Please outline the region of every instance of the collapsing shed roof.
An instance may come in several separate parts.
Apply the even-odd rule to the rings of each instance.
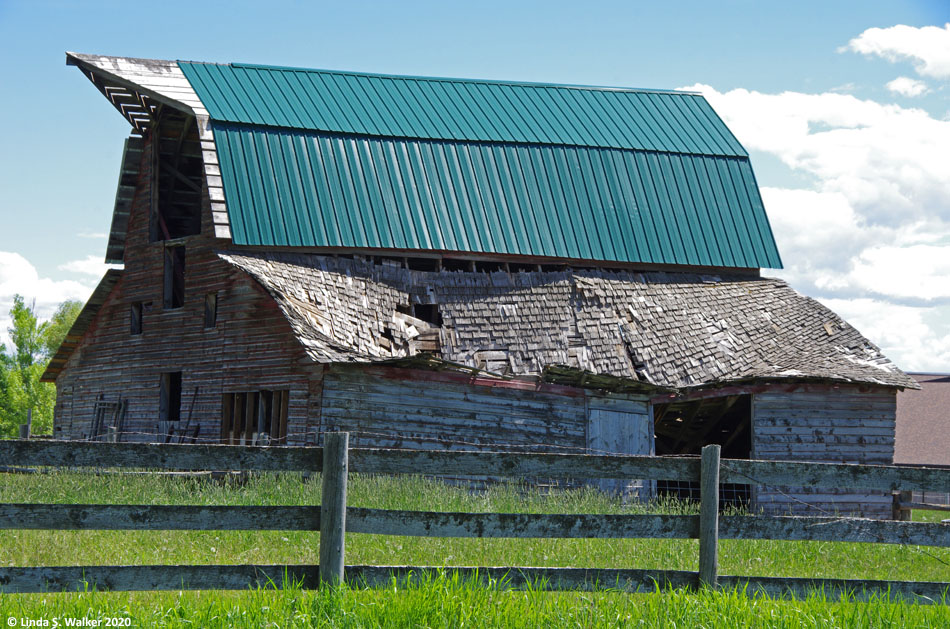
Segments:
[[[414,337],[430,332],[428,324],[408,319],[402,313],[410,303],[436,304],[441,317],[439,357],[443,360],[515,375],[541,375],[548,366],[561,365],[667,387],[687,387],[761,379],[817,379],[914,388],[918,386],[855,329],[819,303],[796,292],[781,280],[674,274],[568,270],[563,272],[495,273],[423,272],[355,260],[308,255],[223,253],[220,257],[255,277],[276,300],[312,359],[317,362],[368,362],[390,360],[412,354]]]

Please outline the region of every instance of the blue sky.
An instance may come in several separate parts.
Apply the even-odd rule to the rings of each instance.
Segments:
[[[950,205],[950,167],[931,157],[936,141],[950,137],[950,69],[941,64],[950,56],[950,4],[945,0],[894,2],[479,2],[320,3],[314,2],[57,2],[0,0],[0,48],[6,61],[0,89],[0,327],[14,289],[36,298],[40,313],[47,313],[62,298],[87,295],[101,273],[122,144],[129,127],[78,70],[64,65],[65,50],[113,55],[225,62],[237,61],[392,73],[702,90],[750,151],[786,267],[781,274],[802,292],[819,298],[847,318],[907,369],[950,372]]]

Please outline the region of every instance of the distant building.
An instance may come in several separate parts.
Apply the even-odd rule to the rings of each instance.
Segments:
[[[950,374],[918,373],[909,373],[921,385],[919,390],[908,389],[900,392],[897,396],[897,408],[896,435],[894,459],[895,463],[943,465],[950,465]]]
[[[78,67],[133,126],[124,153],[106,259],[125,267],[106,274],[43,377],[57,384],[55,435],[66,439],[211,440],[229,443],[320,444],[326,430],[351,430],[354,446],[589,452],[695,454],[706,443],[720,443],[725,457],[890,463],[894,453],[895,393],[917,385],[843,319],[776,279],[762,278],[759,269],[782,267],[747,153],[701,95],[677,92],[380,75],[233,64],[221,65],[69,54],[66,61]],[[765,511],[890,513],[890,497],[818,488],[743,487],[736,488]],[[624,489],[642,494],[683,489],[630,480]]]

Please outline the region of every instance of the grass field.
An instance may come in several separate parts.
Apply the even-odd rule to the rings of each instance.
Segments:
[[[448,573],[416,586],[406,584],[377,590],[205,592],[0,595],[0,617],[18,618],[129,617],[133,626],[476,626],[614,626],[870,626],[950,626],[950,609],[944,605],[922,606],[879,600],[863,603],[826,601],[818,595],[802,601],[781,601],[728,592],[708,593],[665,592],[658,594],[517,592],[473,586]],[[318,532],[26,531],[0,530],[0,566],[209,563],[318,563]],[[696,540],[494,540],[385,537],[355,534],[347,536],[347,564],[561,566],[697,570]],[[0,502],[114,503],[119,504],[320,504],[319,479],[303,482],[295,475],[256,474],[242,487],[164,477],[57,474],[5,475],[0,479]],[[950,581],[950,549],[820,542],[720,541],[721,574]],[[445,511],[567,513],[695,512],[688,504],[624,505],[595,491],[570,491],[539,495],[508,486],[477,494],[418,478],[352,477],[349,486],[349,506]],[[915,519],[939,520],[942,515],[917,513]]]

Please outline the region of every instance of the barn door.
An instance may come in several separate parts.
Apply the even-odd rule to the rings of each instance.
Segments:
[[[650,455],[653,451],[653,443],[650,417],[644,404],[643,412],[598,408],[590,408],[588,414],[588,451],[592,454]],[[634,496],[646,499],[652,495],[650,482],[636,479],[593,479],[591,483],[608,493],[619,493],[625,496]]]

